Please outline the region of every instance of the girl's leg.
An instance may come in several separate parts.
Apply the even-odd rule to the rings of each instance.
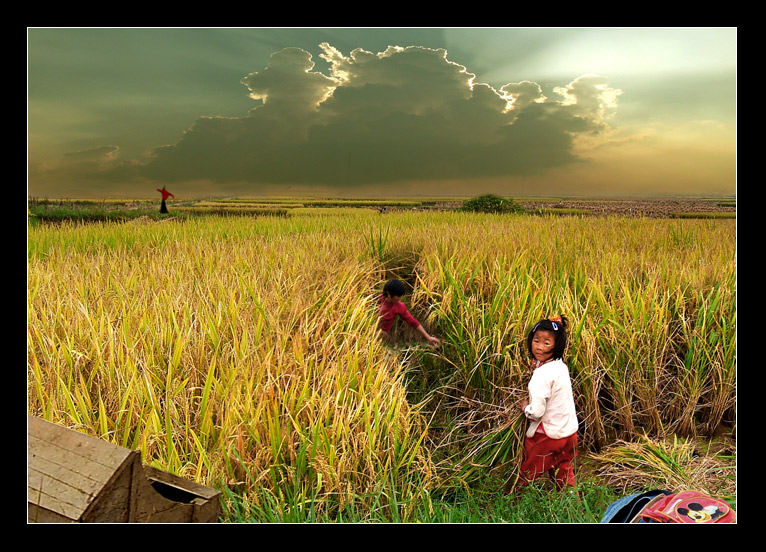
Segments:
[[[541,435],[537,434],[533,437],[526,437],[524,441],[522,463],[519,470],[519,475],[515,485],[522,487],[526,486],[537,477],[539,473],[545,473],[546,470],[542,470],[542,466],[537,465],[539,457],[538,453],[540,448],[539,437]],[[507,494],[513,491],[514,485],[514,477],[512,476],[506,481],[505,492]]]
[[[544,434],[538,433],[531,437],[526,437],[524,445],[524,457],[520,472],[519,485],[523,486],[536,479],[548,472],[555,466],[555,459],[554,454],[556,447],[556,440],[551,439]]]
[[[568,486],[573,488],[576,484],[573,462],[576,456],[577,450],[577,433],[567,438],[561,440],[563,446],[554,454],[554,468],[549,472],[559,491]]]

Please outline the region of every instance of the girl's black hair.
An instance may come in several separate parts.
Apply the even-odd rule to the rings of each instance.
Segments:
[[[532,349],[532,342],[534,334],[540,330],[546,330],[552,332],[555,337],[555,344],[552,351],[552,359],[562,359],[563,357],[567,341],[566,329],[568,324],[568,319],[562,315],[560,317],[552,319],[542,319],[535,324],[529,333],[527,339],[527,346],[530,356],[533,356]]]
[[[404,296],[406,292],[404,284],[400,280],[396,279],[387,281],[383,288],[383,294],[391,297],[393,296],[400,297]]]

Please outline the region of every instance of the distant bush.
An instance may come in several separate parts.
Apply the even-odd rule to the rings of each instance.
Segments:
[[[513,199],[505,198],[492,194],[487,194],[475,197],[464,201],[461,208],[464,211],[468,211],[488,213],[514,213],[525,212],[524,208],[516,203]]]

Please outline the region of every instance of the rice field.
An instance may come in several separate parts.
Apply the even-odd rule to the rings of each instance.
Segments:
[[[511,406],[526,389],[526,355],[523,345],[528,328],[543,315],[564,313],[572,322],[566,359],[574,381],[583,450],[594,451],[647,436],[708,436],[732,427],[736,419],[736,219],[591,218],[406,211],[384,214],[360,209],[353,217],[331,205],[321,217],[297,210],[292,216],[204,216],[150,224],[105,223],[28,226],[27,405],[30,413],[141,452],[144,462],[213,487],[224,488],[241,503],[270,508],[307,508],[329,515],[351,509],[363,516],[388,509],[409,520],[426,496],[444,496],[491,478],[511,476],[520,453],[525,423]],[[386,278],[400,277],[411,289],[404,302],[442,345],[431,349],[400,323],[398,345],[390,348],[376,337],[375,298]]]

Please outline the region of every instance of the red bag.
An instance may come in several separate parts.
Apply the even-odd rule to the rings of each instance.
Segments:
[[[722,500],[715,499],[701,492],[695,491],[684,491],[679,493],[658,496],[641,511],[640,516],[641,520],[645,522],[674,523],[736,523],[736,513],[729,504]]]

